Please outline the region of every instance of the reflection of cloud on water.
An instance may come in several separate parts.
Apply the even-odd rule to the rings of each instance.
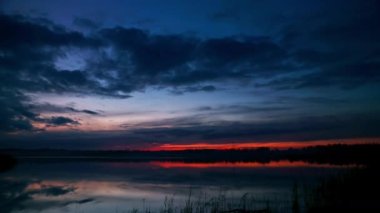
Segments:
[[[69,205],[74,204],[82,204],[94,201],[95,200],[91,198],[81,199],[78,200],[70,198],[70,195],[74,193],[76,189],[75,187],[63,185],[61,184],[57,185],[44,183],[43,181],[26,180],[22,180],[5,178],[6,179],[0,179],[0,206],[1,212],[7,213],[5,212],[22,211],[28,208],[28,211],[36,210],[37,211],[49,209],[54,208],[64,208]]]
[[[196,169],[224,168],[283,168],[298,168],[302,167],[313,168],[332,168],[353,167],[357,167],[357,165],[338,165],[330,164],[324,163],[326,164],[313,163],[302,161],[294,161],[283,160],[279,161],[271,161],[266,163],[260,162],[228,162],[224,161],[220,162],[192,162],[170,161],[153,161],[149,164],[156,166],[167,169],[179,168]]]
[[[1,202],[0,207],[4,213],[22,211],[33,212],[71,212],[77,209],[86,212],[103,212],[111,209],[118,205],[122,209],[140,208],[144,199],[151,208],[160,208],[165,197],[173,198],[180,203],[184,203],[188,196],[190,191],[195,195],[206,195],[211,196],[227,190],[219,187],[211,187],[205,188],[200,186],[196,187],[183,184],[161,184],[153,183],[149,184],[123,181],[107,180],[102,181],[98,180],[93,181],[91,180],[86,181],[80,180],[76,181],[70,180],[52,180],[40,181],[13,179],[8,178],[0,180],[1,190],[0,195]],[[234,189],[227,191],[230,195],[234,194],[239,196],[247,191],[253,189],[247,188],[243,189]]]
[[[48,185],[42,182],[34,182],[36,183],[31,183],[26,187],[26,191],[32,194],[39,196],[61,196],[71,192],[75,192],[75,188],[70,186],[66,186],[62,185],[63,186],[57,185]]]
[[[66,162],[62,161],[58,162],[42,161],[44,162],[20,162],[16,168],[0,176],[0,209],[2,213],[23,211],[32,212],[90,212],[94,213],[115,211],[116,206],[122,210],[127,210],[135,208],[141,209],[144,200],[152,209],[161,207],[166,196],[173,197],[178,203],[184,203],[191,189],[193,196],[204,194],[208,196],[218,195],[221,191],[225,191],[229,197],[238,197],[247,192],[258,197],[272,197],[276,196],[277,200],[287,197],[295,180],[305,181],[338,171],[341,167],[319,166],[306,166],[300,163],[286,162],[285,167],[283,163],[266,164],[248,163],[215,163],[209,164],[161,162],[165,166],[155,163],[143,162],[139,163],[133,162]]]

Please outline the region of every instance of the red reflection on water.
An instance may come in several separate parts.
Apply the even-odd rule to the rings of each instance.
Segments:
[[[330,168],[353,167],[358,165],[347,165],[341,166],[343,165],[323,164],[312,163],[301,161],[290,161],[284,160],[282,161],[272,161],[267,163],[257,162],[190,162],[192,163],[186,162],[164,161],[156,161],[150,162],[151,165],[169,169],[172,168],[193,168],[197,169],[210,168],[284,168],[295,167],[299,167]]]

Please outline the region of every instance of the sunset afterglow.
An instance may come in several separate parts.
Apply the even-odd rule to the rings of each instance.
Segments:
[[[210,144],[205,143],[183,144],[165,144],[158,146],[150,148],[144,149],[150,151],[170,151],[193,150],[203,150],[207,149],[216,150],[244,149],[268,148],[275,149],[303,148],[313,146],[329,145],[338,144],[362,144],[373,143],[380,144],[380,138],[362,138],[358,139],[352,139],[330,140],[323,140],[303,142],[262,142],[240,143],[225,143],[221,144],[215,143]]]

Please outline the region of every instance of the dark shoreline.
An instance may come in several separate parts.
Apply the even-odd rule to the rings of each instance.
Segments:
[[[13,155],[5,154],[1,154],[0,152],[0,172],[4,172],[9,170],[13,168],[17,163],[17,159],[12,156]]]
[[[124,162],[170,161],[195,162],[218,162],[222,161],[235,162],[247,162],[252,161],[265,163],[272,161],[288,160],[289,161],[303,161],[313,163],[325,163],[338,165],[349,164],[357,164],[377,166],[377,162],[380,162],[380,144],[361,144],[357,145],[338,145],[316,146],[298,149],[291,149],[281,150],[265,148],[237,150],[197,150],[175,151],[117,151],[62,150],[47,149],[29,150],[14,149],[4,150],[0,150],[0,153],[4,153],[20,161],[39,161],[48,159],[54,161],[101,161]]]

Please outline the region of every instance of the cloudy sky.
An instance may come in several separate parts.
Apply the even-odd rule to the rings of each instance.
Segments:
[[[380,129],[380,4],[377,0],[358,1],[342,0],[333,1],[275,0],[262,1],[242,0],[237,1],[221,0],[184,1],[134,0],[53,0],[5,0],[0,2],[0,148],[126,149],[143,149],[198,144],[241,144],[322,141],[379,141]]]

